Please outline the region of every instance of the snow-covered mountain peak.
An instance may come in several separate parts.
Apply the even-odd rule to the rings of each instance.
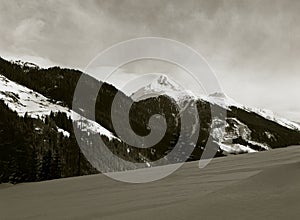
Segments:
[[[160,95],[166,95],[172,98],[180,105],[188,100],[193,99],[201,99],[220,106],[227,109],[231,106],[236,106],[241,107],[243,106],[232,99],[222,92],[216,92],[212,94],[208,95],[197,95],[193,94],[190,90],[187,90],[180,85],[171,78],[164,74],[159,74],[154,80],[147,85],[141,88],[132,94],[131,97],[134,101],[138,101],[153,97]]]
[[[151,82],[147,85],[141,88],[132,94],[131,97],[134,101],[138,101],[146,99],[151,97],[155,97],[161,95],[166,95],[174,99],[179,105],[184,101],[188,99],[195,98],[195,95],[190,91],[185,89],[171,78],[164,74],[158,74],[158,76]]]
[[[199,98],[208,102],[212,104],[215,104],[224,108],[230,110],[231,105],[232,106],[240,108],[244,108],[244,106],[243,106],[237,102],[233,99],[226,95],[225,93],[221,92],[216,92],[211,94],[210,94],[207,96],[199,96]]]

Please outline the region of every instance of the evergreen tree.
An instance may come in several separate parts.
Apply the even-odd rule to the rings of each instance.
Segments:
[[[52,154],[50,150],[48,150],[46,154],[43,156],[41,164],[40,179],[41,180],[48,180],[52,179],[53,174],[51,173],[52,163]]]

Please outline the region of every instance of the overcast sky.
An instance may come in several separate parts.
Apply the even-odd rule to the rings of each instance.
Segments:
[[[132,0],[126,1],[113,0],[99,1],[58,1],[54,0],[46,1],[28,1],[0,0],[0,56],[7,58],[28,60],[44,66],[55,65],[82,69],[101,51],[116,43],[133,38],[150,36],[170,38],[187,44],[202,54],[213,68],[223,87],[226,94],[241,103],[252,106],[270,109],[290,119],[300,121],[300,103],[298,99],[300,92],[300,1],[283,0],[279,1],[273,0],[223,1],[219,0],[191,1]]]

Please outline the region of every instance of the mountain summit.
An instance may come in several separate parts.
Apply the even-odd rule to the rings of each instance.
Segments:
[[[195,95],[190,91],[185,89],[168,76],[164,74],[158,74],[158,76],[149,84],[144,87],[141,88],[132,94],[131,97],[134,101],[139,101],[144,100],[151,97],[156,97],[160,95],[165,95],[175,100],[179,105],[183,102],[189,99],[195,99]]]

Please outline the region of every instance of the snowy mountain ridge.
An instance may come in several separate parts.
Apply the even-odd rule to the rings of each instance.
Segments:
[[[167,76],[163,74],[159,74],[157,78],[154,79],[151,83],[144,87],[138,90],[131,95],[131,97],[134,101],[138,101],[146,99],[154,96],[165,95],[166,95],[174,99],[180,106],[182,105],[184,101],[191,99],[195,99],[196,96],[190,91],[185,89]]]
[[[243,109],[249,112],[253,112],[271,121],[273,121],[281,125],[290,129],[300,131],[300,125],[297,123],[288,120],[275,114],[275,113],[269,110],[250,107],[245,106],[237,102],[223,93],[219,92],[207,95],[195,95],[190,91],[185,89],[178,84],[173,80],[168,77],[167,75],[161,74],[149,84],[135,92],[131,96],[131,98],[136,101],[142,100],[151,97],[159,95],[166,95],[172,98],[181,106],[184,101],[191,99],[201,99],[206,101],[212,104],[215,104],[228,110],[231,110],[231,106],[232,107]]]
[[[98,133],[106,136],[110,139],[118,139],[109,131],[97,123],[91,120],[85,118],[73,111],[68,108],[52,102],[44,96],[26,87],[16,83],[10,80],[4,76],[0,74],[0,97],[11,110],[16,111],[19,116],[24,117],[25,114],[32,118],[36,118],[43,119],[47,116],[49,116],[51,112],[61,112],[66,113],[67,117],[69,117],[74,121],[80,123],[82,129],[94,133]],[[57,128],[58,132],[60,132],[67,136],[69,135],[68,132],[60,128]]]

